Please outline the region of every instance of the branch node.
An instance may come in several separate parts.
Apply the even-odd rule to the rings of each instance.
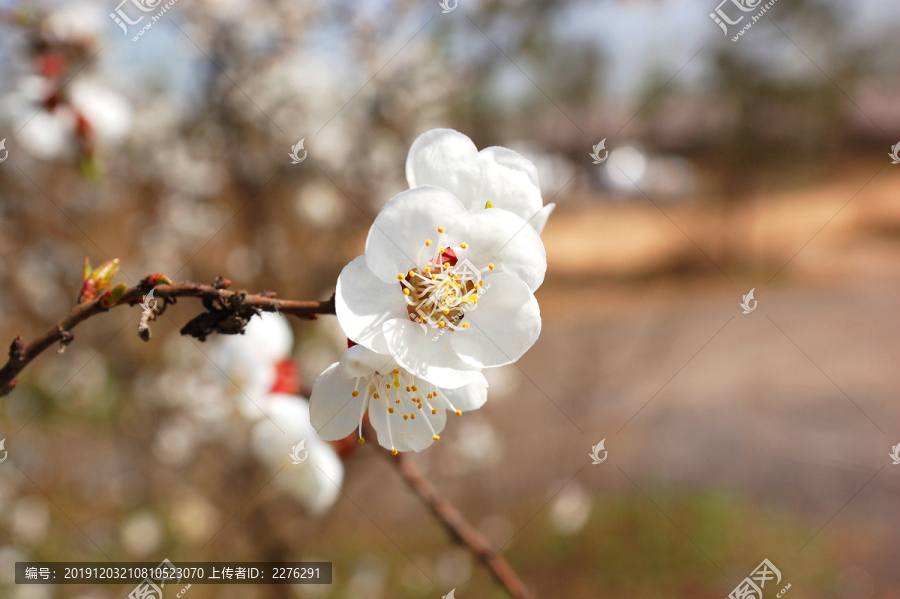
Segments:
[[[65,330],[59,325],[57,325],[57,332],[59,336],[59,347],[57,351],[58,354],[63,354],[66,348],[74,339],[74,334],[69,331]]]
[[[17,336],[13,341],[10,346],[9,351],[9,357],[11,361],[15,361],[19,362],[24,361],[24,343],[21,336]]]

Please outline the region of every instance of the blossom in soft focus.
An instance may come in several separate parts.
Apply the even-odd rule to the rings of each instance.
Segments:
[[[482,381],[451,389],[439,388],[405,370],[390,356],[376,353],[360,345],[355,345],[347,350],[339,361],[324,371],[315,382],[310,399],[310,416],[313,425],[321,437],[332,440],[342,439],[357,429],[361,443],[363,420],[366,414],[377,434],[379,444],[395,453],[402,451],[419,451],[430,446],[439,436],[445,425],[447,410],[456,414],[480,408],[487,399],[487,385]]]
[[[224,336],[211,357],[222,373],[238,389],[234,393],[241,415],[256,421],[265,416],[267,399],[272,391],[294,391],[285,387],[286,377],[296,376],[296,368],[291,358],[293,343],[293,334],[287,319],[279,314],[264,312],[250,319],[241,335]]]
[[[310,421],[309,402],[298,394],[301,386],[299,370],[291,357],[294,338],[287,318],[279,314],[264,312],[253,317],[245,327],[244,334],[225,337],[214,355],[218,367],[240,390],[236,397],[241,415],[254,422],[251,434],[251,448],[254,456],[276,476],[274,483],[303,505],[310,515],[320,515],[329,509],[339,497],[344,475],[343,464],[335,449],[317,434]],[[308,456],[301,464],[292,464],[290,449],[302,441]]]
[[[313,516],[321,515],[329,509],[341,495],[341,487],[344,476],[344,469],[340,458],[334,448],[317,434],[310,421],[310,409],[308,401],[299,395],[283,393],[272,393],[266,399],[267,417],[254,424],[251,436],[251,448],[257,459],[268,466],[273,473],[278,473],[273,483],[302,504],[308,513]],[[303,440],[308,457],[300,464],[292,464],[289,454],[292,446]]]
[[[425,185],[433,185],[450,191],[471,211],[485,210],[486,205],[509,210],[531,224],[538,233],[542,231],[556,204],[543,205],[537,170],[533,163],[518,153],[505,147],[493,146],[479,151],[470,138],[452,129],[432,129],[420,135],[411,146],[406,163],[406,176],[411,189]]]
[[[546,254],[538,232],[519,217],[502,207],[470,212],[449,190],[425,185],[402,193],[389,200],[374,222],[367,239],[365,254],[348,263],[339,277],[336,290],[336,312],[340,325],[350,339],[378,353],[391,355],[401,368],[440,387],[452,388],[483,380],[480,369],[513,363],[535,343],[541,330],[540,310],[533,293],[542,283],[546,269]]]

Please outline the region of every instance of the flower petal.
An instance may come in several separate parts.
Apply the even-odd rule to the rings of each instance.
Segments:
[[[473,202],[481,184],[482,174],[482,162],[475,144],[465,135],[451,129],[433,129],[420,135],[413,143],[409,151],[406,164],[406,175],[410,188],[426,185],[433,185],[448,190],[468,206]]]
[[[465,320],[471,326],[453,331],[451,344],[463,361],[474,367],[481,368],[499,366],[514,362],[532,346],[539,336],[541,328],[540,311],[536,299],[523,282],[512,275],[505,273],[497,273],[484,278],[484,292],[480,297],[476,308],[466,312]]]
[[[376,372],[385,373],[397,367],[395,360],[389,354],[379,354],[361,345],[356,345],[345,350],[340,360],[340,373],[345,378],[367,377]]]
[[[529,222],[536,231],[541,234],[549,217],[554,210],[556,205],[555,203],[550,203],[543,207],[540,211],[530,218]]]
[[[439,389],[438,394],[438,398],[446,398],[450,404],[447,409],[455,409],[465,412],[478,409],[484,405],[487,399],[487,386],[477,383],[473,383],[456,389]]]
[[[495,146],[486,148],[479,153],[483,169],[483,176],[480,189],[470,210],[483,209],[488,201],[496,208],[502,208],[510,211],[527,221],[542,208],[543,202],[538,181],[538,173],[534,164],[516,152],[504,147]]]
[[[462,219],[448,231],[448,240],[453,247],[465,242],[469,248],[457,255],[462,259],[469,260],[477,269],[486,269],[492,262],[497,272],[505,272],[515,275],[525,282],[531,291],[536,290],[543,281],[546,270],[546,253],[538,232],[513,213],[499,208],[493,208],[470,213],[467,218]],[[482,270],[482,276],[487,276],[488,270]]]
[[[303,440],[309,460],[299,467],[289,468],[276,479],[276,484],[302,504],[310,515],[319,515],[328,509],[339,497],[344,474],[343,465],[333,448],[318,437],[310,422],[309,408],[306,400],[298,396],[283,394],[272,394],[269,402],[268,419],[263,419],[254,426],[251,435],[251,448],[255,456],[273,470],[280,472],[293,461],[284,449]]]
[[[326,440],[336,440],[344,438],[357,429],[366,394],[362,392],[356,397],[351,396],[357,382],[353,379],[346,379],[339,374],[339,363],[334,363],[319,375],[313,387],[310,399],[310,420],[320,437]]]
[[[403,406],[395,404],[385,397],[372,402],[369,412],[369,419],[378,436],[378,443],[388,449],[396,449],[400,451],[420,451],[428,447],[435,441],[433,437],[442,431],[446,423],[446,411],[438,408],[434,415],[429,409],[418,409],[405,401]],[[410,416],[415,413],[415,418],[402,419],[404,415]],[[388,412],[388,406],[395,408],[393,414]]]
[[[466,210],[462,203],[449,191],[437,187],[425,186],[408,190],[393,197],[379,213],[370,229],[366,243],[366,261],[369,268],[378,278],[385,282],[397,283],[397,275],[417,267],[424,256],[426,239],[434,240],[429,252],[437,247],[438,227],[448,228],[450,224],[466,214]]]
[[[342,271],[337,282],[335,297],[336,314],[340,325],[347,336],[355,342],[379,353],[388,353],[387,345],[382,334],[382,327],[384,323],[397,318],[408,319],[406,303],[395,274],[394,282],[386,283],[376,277],[366,265],[365,256],[359,256],[349,263]]]
[[[474,382],[487,383],[478,369],[463,362],[451,346],[450,339],[456,332],[449,331],[435,339],[438,329],[434,329],[406,320],[397,319],[386,323],[383,327],[385,337],[391,354],[400,366],[416,376],[422,378],[438,387],[445,388],[455,388]]]

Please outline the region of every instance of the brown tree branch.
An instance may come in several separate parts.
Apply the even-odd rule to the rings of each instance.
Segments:
[[[468,522],[463,514],[448,500],[440,496],[436,488],[403,452],[394,457],[388,451],[383,452],[397,468],[404,479],[457,542],[467,547],[491,573],[496,580],[502,585],[511,596],[517,599],[535,599],[536,595],[533,590],[526,586],[513,570],[506,560],[494,550],[489,541],[484,537]]]
[[[261,311],[287,314],[306,319],[315,319],[318,314],[335,314],[334,297],[326,301],[301,301],[276,299],[272,293],[249,294],[243,291],[227,291],[228,281],[220,278],[212,285],[207,285],[185,281],[167,285],[152,285],[149,276],[126,291],[117,303],[108,307],[104,305],[104,296],[77,304],[71,312],[26,346],[20,336],[15,338],[10,346],[8,362],[0,369],[0,397],[9,394],[16,385],[15,377],[39,355],[57,343],[61,343],[61,348],[69,344],[74,337],[71,331],[82,322],[114,307],[139,304],[152,289],[156,300],[162,300],[161,305],[155,312],[154,316],[159,314],[180,297],[201,298],[205,311],[182,328],[182,333],[202,339],[214,332],[229,334],[239,333],[252,315]]]

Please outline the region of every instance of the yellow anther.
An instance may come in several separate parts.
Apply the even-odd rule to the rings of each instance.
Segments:
[[[397,276],[398,280],[403,280],[405,277],[406,276],[402,273],[398,273],[399,274]]]
[[[416,386],[414,385],[412,385],[411,388],[413,392],[417,391],[418,390]]]
[[[436,441],[440,439],[439,435],[434,435],[432,439]]]
[[[373,394],[373,398],[375,399],[379,399],[379,397],[380,397],[378,393],[377,392]]]
[[[414,420],[415,418],[415,414],[411,414],[410,417],[410,418]]]
[[[407,392],[411,392],[411,387],[409,386],[407,386],[406,389]]]
[[[444,321],[442,320],[438,322],[438,327],[440,328],[444,328],[446,325]]]
[[[417,408],[421,410],[422,408],[422,403],[418,403],[417,406]]]
[[[392,449],[392,455],[396,455],[395,456],[398,454],[398,450],[396,449]]]
[[[408,296],[409,294],[410,296],[410,290],[408,288],[404,288],[403,290],[403,294]]]
[[[361,437],[360,437],[358,440],[358,444],[362,445],[363,443],[364,445],[365,439]]]
[[[358,397],[359,393],[357,390],[353,390],[351,395],[353,396],[351,397]]]
[[[462,414],[461,410],[456,410],[455,413],[457,416],[461,416]]]
[[[489,269],[493,271],[495,269],[495,265],[492,263],[491,262],[488,266]]]
[[[469,324],[470,323],[466,322],[461,324],[462,328],[469,328]]]
[[[431,272],[431,268],[430,266],[426,266],[425,271],[426,273],[430,273]]]
[[[449,308],[444,308],[442,311],[442,313],[446,315],[449,314],[450,311]]]
[[[415,275],[415,271],[414,270],[410,270],[409,272],[409,276],[412,277],[416,276]]]
[[[446,249],[442,247],[442,248],[439,249],[439,253],[442,254],[443,254],[445,250]]]
[[[398,399],[396,400],[395,401],[396,404],[400,404],[401,402],[402,401]]]
[[[394,414],[394,409],[393,407],[389,407],[388,410],[388,412],[392,414],[393,412]]]
[[[426,246],[430,246],[432,243],[433,242],[429,239],[426,239],[425,244]]]
[[[437,410],[436,409],[432,409],[432,414],[436,414],[437,412]]]
[[[393,374],[399,374],[399,369],[394,369],[392,370]]]
[[[438,227],[438,229],[437,229],[439,233],[444,233],[444,228],[442,227]]]
[[[467,249],[467,247],[468,247],[466,243],[461,243],[460,245],[461,249]]]
[[[403,417],[404,420],[407,420],[409,416],[406,414],[404,414]]]

